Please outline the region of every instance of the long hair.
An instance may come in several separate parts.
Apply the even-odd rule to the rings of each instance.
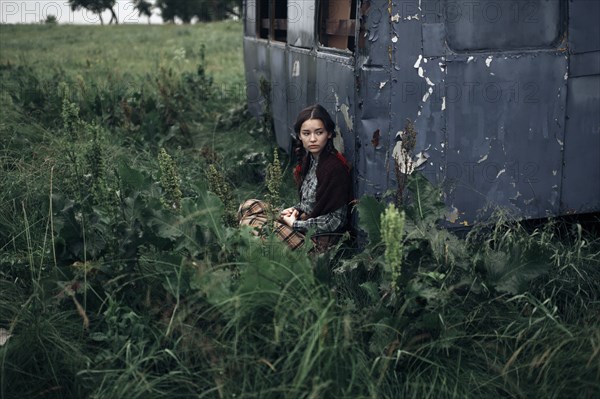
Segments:
[[[322,122],[327,133],[331,133],[331,136],[328,140],[323,151],[324,154],[336,154],[337,152],[333,144],[333,138],[336,136],[335,123],[325,108],[319,104],[314,104],[302,110],[298,115],[294,125],[294,129],[296,140],[296,146],[295,151],[298,163],[294,171],[294,177],[299,188],[308,171],[310,163],[309,155],[304,148],[300,139],[300,131],[302,126],[305,121],[313,119],[317,119]]]

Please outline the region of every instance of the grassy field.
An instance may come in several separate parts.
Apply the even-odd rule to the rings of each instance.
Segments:
[[[356,209],[362,241],[345,240],[326,254],[312,254],[309,247],[292,253],[268,233],[262,240],[235,225],[235,211],[240,201],[249,197],[281,196],[283,205],[294,200],[288,156],[279,152],[280,163],[274,162],[272,133],[266,121],[250,118],[244,108],[241,22],[225,22],[190,26],[0,26],[0,398],[474,398],[597,398],[600,392],[600,239],[575,222],[551,221],[534,229],[504,218],[499,210],[493,225],[476,227],[461,239],[435,225],[443,213],[438,190],[417,174],[407,177],[407,204],[398,209],[372,197],[361,198]],[[266,169],[283,168],[283,182]]]
[[[223,22],[212,25],[209,30],[196,26],[166,25],[141,25],[95,26],[67,25],[62,26],[46,25],[0,25],[0,63],[4,64],[29,65],[41,72],[59,69],[65,70],[69,74],[86,76],[109,75],[122,76],[126,74],[137,76],[156,73],[161,65],[176,66],[181,70],[193,71],[197,66],[197,56],[202,46],[208,55],[205,64],[207,73],[212,76],[217,84],[244,84],[241,24],[233,22]]]

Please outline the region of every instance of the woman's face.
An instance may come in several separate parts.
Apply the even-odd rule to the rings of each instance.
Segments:
[[[319,119],[307,119],[302,125],[300,131],[300,139],[305,149],[313,155],[313,157],[318,157],[325,147],[328,139],[332,137],[332,133],[326,131],[323,122]]]

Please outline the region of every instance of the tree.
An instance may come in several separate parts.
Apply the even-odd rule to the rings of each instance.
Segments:
[[[166,22],[174,22],[177,17],[184,23],[190,23],[192,19],[196,18],[200,21],[212,21],[225,19],[231,15],[235,15],[239,16],[243,1],[241,0],[225,0],[221,1],[213,0],[158,0],[156,6],[161,12],[162,19]]]
[[[148,17],[148,21],[150,22],[150,18],[152,15],[152,8],[154,7],[152,3],[148,1],[144,0],[133,0],[133,2],[134,8],[138,10],[138,16],[142,16],[143,15]]]
[[[71,10],[76,11],[80,9],[84,8],[98,15],[103,26],[104,22],[101,14],[106,10],[110,10],[111,14],[111,18],[109,22],[110,25],[113,21],[118,25],[118,18],[114,9],[115,3],[116,5],[116,0],[68,0]]]

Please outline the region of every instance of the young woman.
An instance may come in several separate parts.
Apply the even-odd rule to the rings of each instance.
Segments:
[[[314,233],[312,237],[316,250],[320,252],[336,242],[349,225],[349,206],[353,198],[351,185],[350,168],[345,158],[334,148],[333,139],[336,135],[334,122],[328,112],[321,105],[317,104],[304,109],[300,112],[294,125],[294,131],[300,144],[296,151],[298,160],[294,173],[301,201],[293,206],[283,210],[275,223],[275,234],[293,249],[301,247],[304,243],[305,234],[310,230]],[[268,220],[266,210],[269,206],[258,200],[248,200],[239,208],[240,224],[262,228]]]

